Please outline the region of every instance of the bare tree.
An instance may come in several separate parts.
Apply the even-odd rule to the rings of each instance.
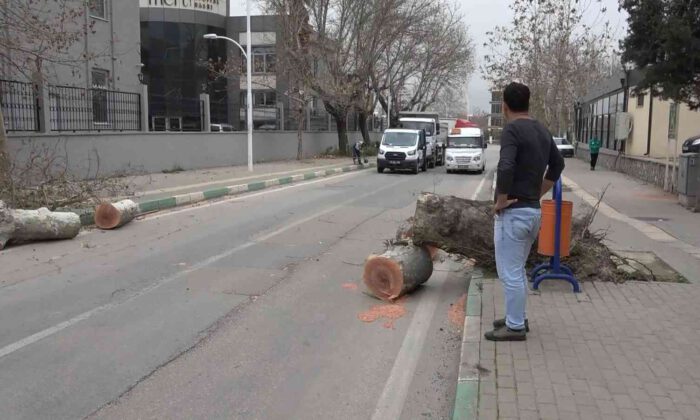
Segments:
[[[463,16],[457,13],[455,6],[445,1],[427,1],[415,0],[406,5],[407,12],[402,16],[401,30],[395,34],[392,44],[380,58],[379,70],[376,74],[373,86],[379,103],[387,113],[389,96],[393,102],[391,120],[394,125],[400,110],[425,110],[434,105],[446,92],[459,89],[465,85],[474,67],[473,47]]]
[[[600,0],[515,0],[510,6],[514,15],[511,25],[496,27],[485,44],[489,49],[482,72],[495,88],[499,88],[511,81],[520,81],[528,84],[532,92],[531,112],[555,133],[562,134],[572,126],[574,116],[570,113],[576,98],[583,96],[590,85],[606,75],[611,65],[609,60],[612,55],[612,32],[609,23],[602,18],[606,10]]]

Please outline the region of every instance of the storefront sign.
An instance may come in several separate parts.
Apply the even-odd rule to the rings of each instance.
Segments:
[[[219,15],[226,16],[227,12],[227,0],[140,0],[140,7],[163,8],[186,10],[200,11],[219,14]]]

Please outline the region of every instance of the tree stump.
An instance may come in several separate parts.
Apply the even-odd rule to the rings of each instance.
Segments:
[[[78,214],[67,212],[52,212],[46,208],[41,208],[37,210],[17,210],[9,209],[4,203],[0,201],[0,249],[3,249],[8,242],[26,242],[40,240],[72,239],[80,232],[81,222]]]
[[[429,193],[423,193],[418,199],[411,232],[413,242],[418,246],[433,246],[441,249],[449,253],[454,253],[475,259],[480,266],[488,268],[495,267],[493,227],[494,223],[493,212],[493,203],[486,201],[476,201],[450,196],[446,196]]]
[[[131,200],[125,200],[115,203],[103,203],[96,207],[95,212],[95,223],[99,228],[108,230],[118,228],[132,221],[138,215],[138,204]]]
[[[380,299],[387,301],[392,301],[416,289],[431,277],[433,270],[433,262],[430,252],[425,248],[406,243],[405,245],[391,245],[382,255],[371,255],[367,260],[364,267],[363,280],[370,293]]]

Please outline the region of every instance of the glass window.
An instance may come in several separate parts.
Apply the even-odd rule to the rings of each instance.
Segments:
[[[266,47],[264,48],[253,48],[253,73],[274,73],[276,70],[276,54],[273,48]]]
[[[109,123],[107,90],[109,77],[109,72],[101,69],[92,69],[91,74],[93,90],[90,91],[92,95],[92,110],[94,123],[103,124]]]
[[[617,112],[622,109],[621,108],[622,104],[619,104],[617,99],[618,99],[617,95],[612,95],[610,98],[609,113],[613,114]]]
[[[89,0],[89,13],[91,17],[102,19],[107,19],[107,0]]]
[[[617,96],[617,102],[619,105],[618,111],[623,112],[625,111],[624,106],[624,94],[623,92],[619,92]]]

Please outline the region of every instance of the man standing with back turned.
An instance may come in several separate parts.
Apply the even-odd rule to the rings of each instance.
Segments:
[[[494,321],[494,330],[485,334],[486,339],[494,341],[524,341],[529,327],[526,317],[527,277],[525,266],[531,247],[538,235],[541,217],[540,200],[554,185],[564,168],[564,162],[550,133],[545,127],[529,115],[530,89],[521,83],[511,83],[505,88],[503,96],[503,109],[507,122],[502,134],[497,180],[494,233],[495,253],[498,274],[504,290],[506,318]]]

